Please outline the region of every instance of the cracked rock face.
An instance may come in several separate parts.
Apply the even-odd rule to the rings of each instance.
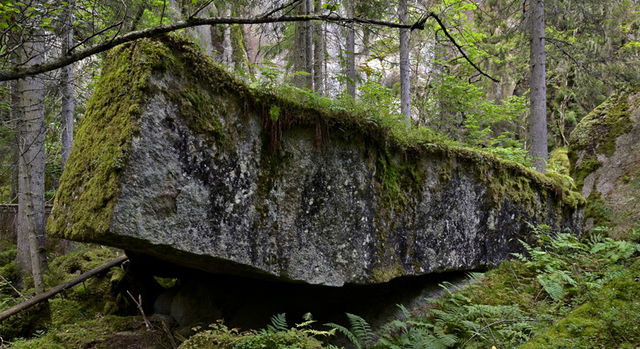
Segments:
[[[447,271],[476,269],[497,264],[519,248],[518,239],[527,239],[530,233],[527,223],[545,223],[558,230],[571,229],[579,233],[581,214],[579,207],[569,205],[557,191],[510,167],[502,168],[499,161],[476,161],[453,151],[405,150],[375,140],[366,133],[331,125],[318,137],[317,123],[294,122],[278,130],[279,137],[274,147],[273,132],[263,108],[248,107],[245,95],[210,86],[201,101],[212,107],[217,126],[222,132],[211,132],[195,126],[193,114],[187,115],[179,97],[190,80],[179,70],[161,69],[152,71],[147,80],[146,95],[140,103],[126,158],[113,175],[117,176],[118,190],[101,206],[84,212],[108,212],[104,230],[87,227],[100,226],[80,222],[73,200],[61,195],[56,199],[53,221],[64,223],[50,225],[53,234],[77,240],[97,242],[156,257],[173,263],[214,273],[227,273],[277,278],[283,280],[334,286],[385,282],[397,277]],[[93,183],[88,180],[66,197],[81,198]],[[79,157],[84,150],[76,146],[73,156]],[[87,116],[87,123],[104,116]]]

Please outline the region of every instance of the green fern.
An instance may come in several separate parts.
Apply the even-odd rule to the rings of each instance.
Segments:
[[[287,331],[289,328],[286,318],[286,314],[285,313],[282,313],[274,315],[271,318],[271,323],[267,327],[269,330],[274,332]]]
[[[331,327],[342,334],[358,349],[368,348],[372,343],[374,339],[374,334],[370,326],[366,320],[359,316],[351,313],[345,313],[350,323],[350,328],[347,328],[341,325],[333,323],[327,323],[326,326]]]

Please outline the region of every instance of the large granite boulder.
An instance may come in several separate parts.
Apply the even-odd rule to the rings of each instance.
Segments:
[[[588,115],[582,119],[570,136],[570,156],[572,164],[572,173],[583,195],[588,198],[589,203],[585,211],[586,230],[596,226],[609,226],[614,236],[622,236],[634,228],[640,228],[640,88],[636,87],[618,91]]]
[[[106,244],[192,268],[215,273],[243,274],[334,286],[385,282],[397,277],[445,271],[474,269],[494,265],[519,248],[518,239],[527,239],[531,233],[528,224],[547,224],[558,230],[580,231],[582,198],[546,176],[488,154],[452,145],[433,144],[425,137],[401,137],[378,118],[349,114],[337,108],[313,109],[307,105],[325,103],[310,97],[308,104],[248,88],[201,55],[190,45],[171,38],[137,41],[117,48],[110,56],[77,134],[76,142],[61,180],[48,228],[51,234],[69,239]]]

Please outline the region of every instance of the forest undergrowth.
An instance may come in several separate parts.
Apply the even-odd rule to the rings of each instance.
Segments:
[[[33,321],[43,314],[37,311],[24,314],[9,323],[3,323],[3,348],[104,348],[133,341],[155,344],[159,348],[201,349],[244,349],[263,348],[286,349],[332,349],[343,348],[335,343],[349,343],[344,346],[361,349],[461,348],[635,348],[640,341],[640,231],[631,231],[629,240],[612,240],[605,229],[599,229],[580,239],[575,234],[551,232],[547,226],[531,227],[537,239],[532,243],[522,242],[526,252],[485,273],[469,273],[470,284],[459,288],[449,284],[440,284],[445,291],[442,296],[428,300],[424,306],[410,310],[400,306],[405,316],[375,330],[362,318],[355,314],[345,314],[344,324],[321,324],[313,321],[311,313],[295,324],[288,324],[285,314],[274,314],[270,325],[261,330],[246,331],[227,327],[222,321],[196,330],[196,334],[189,338],[171,335],[161,322],[153,321],[148,328],[141,316],[121,316],[113,313],[114,300],[109,294],[110,285],[120,277],[121,270],[114,269],[106,275],[70,290],[51,300],[48,321]],[[91,246],[52,261],[48,277],[48,284],[59,283],[114,257],[114,250]],[[23,299],[10,287],[9,280],[2,280],[0,311]],[[30,339],[7,338],[8,330],[26,330],[15,325],[32,326]],[[12,269],[8,251],[7,259],[0,256],[3,275]]]

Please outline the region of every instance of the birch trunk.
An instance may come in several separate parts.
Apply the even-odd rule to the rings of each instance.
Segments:
[[[530,148],[529,152],[533,160],[534,166],[538,171],[543,172],[546,170],[546,162],[548,157],[547,138],[546,101],[545,43],[544,0],[532,0],[530,3],[530,40],[531,54],[530,102],[529,131]]]
[[[401,112],[407,119],[411,119],[411,112],[410,107],[411,103],[410,88],[410,77],[409,54],[409,29],[400,29],[400,73],[401,95]],[[398,14],[400,23],[406,23],[408,19],[407,0],[399,0]]]

